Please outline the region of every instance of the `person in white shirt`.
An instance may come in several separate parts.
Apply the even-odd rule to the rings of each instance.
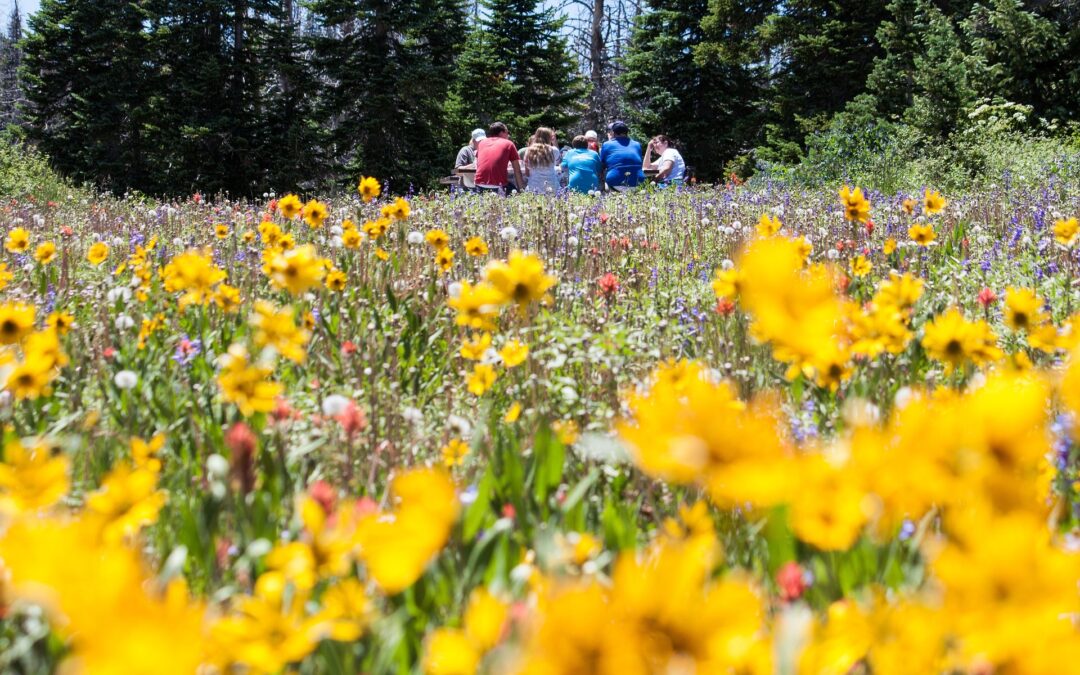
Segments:
[[[681,184],[685,179],[686,168],[684,160],[679,151],[672,147],[670,140],[664,135],[658,135],[650,141],[643,155],[643,170],[652,169],[658,172],[655,177],[656,182],[663,185],[674,184]],[[654,153],[659,156],[656,162],[651,161]]]
[[[524,154],[524,159],[528,180],[526,188],[527,192],[540,193],[555,192],[560,188],[558,173],[561,159],[559,150],[555,145],[555,134],[549,127],[539,127],[533,136],[530,144]]]

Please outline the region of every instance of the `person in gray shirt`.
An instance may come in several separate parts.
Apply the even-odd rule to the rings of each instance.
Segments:
[[[487,137],[484,130],[479,128],[472,131],[470,143],[460,149],[455,161],[455,174],[459,168],[474,168],[476,160],[476,148],[480,141]]]

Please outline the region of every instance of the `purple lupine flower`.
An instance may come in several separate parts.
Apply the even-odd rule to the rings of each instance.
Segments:
[[[201,339],[190,340],[187,336],[183,336],[177,344],[173,359],[177,363],[182,366],[188,366],[191,362],[202,350]]]

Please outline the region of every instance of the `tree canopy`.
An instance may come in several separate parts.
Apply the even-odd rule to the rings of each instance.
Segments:
[[[0,114],[6,127],[36,143],[66,175],[113,190],[173,194],[197,190],[243,195],[351,184],[359,174],[378,175],[399,192],[430,186],[445,172],[472,128],[504,120],[519,143],[539,125],[555,127],[567,138],[613,115],[631,121],[634,135],[668,134],[704,181],[759,162],[796,162],[806,155],[808,139],[842,119],[909,125],[927,144],[964,130],[982,106],[1004,106],[1028,127],[1065,128],[1080,115],[1080,8],[1069,0],[874,0],[858,4],[833,0],[577,0],[564,15],[539,0],[77,0],[44,0],[24,36],[17,13],[0,39]]]

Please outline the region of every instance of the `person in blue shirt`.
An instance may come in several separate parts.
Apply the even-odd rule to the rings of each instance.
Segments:
[[[600,188],[599,176],[601,171],[601,164],[599,155],[595,152],[588,149],[588,141],[585,135],[579,135],[572,140],[572,147],[562,157],[561,166],[569,176],[568,185],[570,189],[583,193],[589,193]]]
[[[609,127],[612,138],[603,144],[600,154],[600,158],[605,174],[605,181],[609,187],[620,191],[634,187],[644,181],[644,174],[642,169],[643,157],[641,144],[629,138],[629,126],[624,121],[615,121]]]

